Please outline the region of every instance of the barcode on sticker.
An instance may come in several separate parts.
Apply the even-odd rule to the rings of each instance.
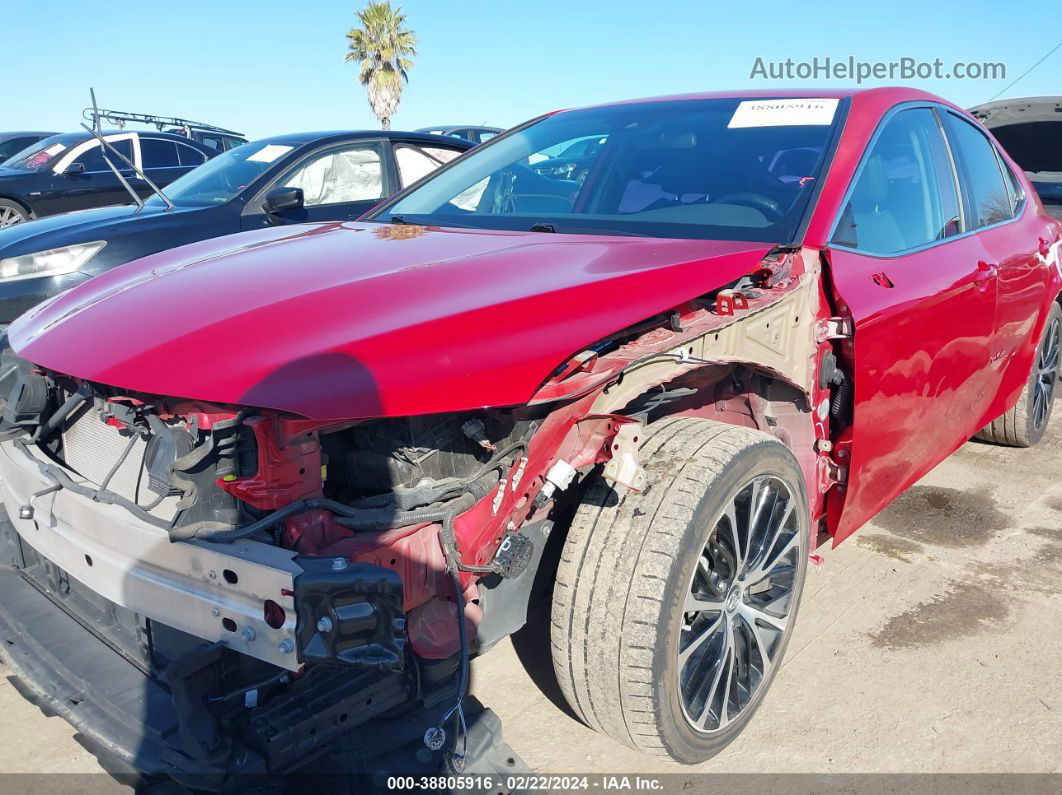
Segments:
[[[830,125],[833,121],[838,102],[837,98],[809,98],[805,99],[749,100],[740,102],[728,124],[728,128],[816,125]]]

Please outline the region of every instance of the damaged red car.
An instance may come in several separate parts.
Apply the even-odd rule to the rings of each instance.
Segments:
[[[0,469],[5,507],[0,584],[1,649],[28,693],[133,767],[223,789],[240,772],[284,774],[327,750],[341,735],[376,739],[400,723],[456,771],[472,763],[461,707],[470,658],[521,627],[535,610],[550,610],[552,662],[564,696],[582,721],[629,746],[690,764],[710,758],[743,730],[765,697],[792,634],[810,551],[844,539],[970,437],[1023,447],[1041,439],[1050,419],[1059,365],[1062,226],[1046,214],[1024,175],[981,125],[955,105],[911,89],[824,93],[709,94],[645,100],[553,113],[525,124],[455,160],[360,221],[267,229],[189,245],[127,264],[46,302],[8,329],[22,374],[4,409]],[[578,172],[534,169],[585,140],[596,144]]]

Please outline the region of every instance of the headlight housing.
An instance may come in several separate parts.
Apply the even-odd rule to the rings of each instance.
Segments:
[[[37,277],[64,275],[75,271],[93,257],[106,245],[106,241],[94,241],[4,259],[0,260],[0,282],[8,282]]]

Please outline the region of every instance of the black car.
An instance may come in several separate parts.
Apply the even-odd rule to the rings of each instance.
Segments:
[[[131,202],[130,194],[104,160],[101,143],[87,132],[54,135],[24,149],[0,165],[0,228],[64,212]],[[216,151],[184,137],[161,132],[108,132],[105,137],[111,146],[144,172],[156,185],[165,186],[215,155]],[[141,196],[151,194],[149,186],[124,164],[114,157],[110,158]]]
[[[25,148],[45,138],[50,137],[57,133],[52,132],[30,131],[9,131],[0,133],[0,164]]]
[[[35,304],[98,273],[152,253],[201,240],[275,224],[355,219],[390,195],[474,146],[468,141],[414,133],[365,131],[297,134],[259,140],[222,153],[198,169],[176,180],[164,192],[175,206],[170,211],[160,197],[151,197],[140,211],[130,206],[101,208],[43,219],[0,231],[0,324],[6,325]]]
[[[458,125],[450,125],[448,126],[424,127],[416,131],[425,133],[460,138],[478,144],[496,136],[505,130],[498,128],[482,126]]]

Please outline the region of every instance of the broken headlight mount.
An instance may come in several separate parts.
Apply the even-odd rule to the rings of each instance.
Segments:
[[[336,663],[368,669],[399,671],[403,668],[407,636],[405,615],[403,611],[403,587],[400,575],[393,570],[366,563],[352,563],[343,557],[329,558],[301,556],[294,560],[304,571],[294,579],[297,619],[296,636],[302,661],[309,663]]]

